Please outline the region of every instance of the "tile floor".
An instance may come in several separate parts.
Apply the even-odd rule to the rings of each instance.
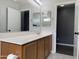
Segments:
[[[76,59],[72,56],[61,54],[55,53],[57,54],[49,54],[51,55],[47,58],[50,59]]]

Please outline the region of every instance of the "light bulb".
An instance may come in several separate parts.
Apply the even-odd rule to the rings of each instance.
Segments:
[[[64,5],[59,5],[62,7],[64,7]]]

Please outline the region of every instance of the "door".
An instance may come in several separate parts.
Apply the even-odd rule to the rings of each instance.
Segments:
[[[21,14],[21,31],[29,31],[29,11],[22,11]]]
[[[71,5],[65,5],[64,7],[58,6],[57,11],[57,43],[71,44],[74,44],[74,21],[75,9],[75,5],[73,4],[69,4]]]
[[[57,52],[60,53],[69,55],[73,55],[73,50],[74,52],[73,48],[74,50],[74,23],[75,19],[74,21],[75,17],[74,19],[75,13],[75,4],[67,4],[69,5],[65,5],[62,7],[63,6],[58,6],[57,11]]]
[[[37,42],[31,42],[33,43],[26,44],[23,48],[23,59],[37,59]]]
[[[21,31],[21,22],[20,15],[20,11],[17,10],[12,8],[8,8],[7,13],[8,11],[7,15],[8,13],[8,21],[7,19],[8,23],[8,31],[11,32],[17,32]]]

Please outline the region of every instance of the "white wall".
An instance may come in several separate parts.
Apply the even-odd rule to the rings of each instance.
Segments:
[[[6,32],[6,8],[1,7],[0,10],[0,32]]]
[[[6,25],[7,27],[6,23],[7,25],[6,21],[7,17],[6,16],[6,8],[11,7],[17,9],[19,9],[19,5],[15,2],[12,0],[0,0],[0,32],[6,32]]]

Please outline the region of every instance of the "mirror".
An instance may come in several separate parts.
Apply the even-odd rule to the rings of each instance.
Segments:
[[[51,14],[53,12],[49,11],[43,11],[45,12],[42,11],[41,15],[42,13],[41,25],[41,30],[50,31],[51,31],[52,26],[51,25],[52,20],[51,22],[52,19]]]
[[[33,29],[34,31],[39,34],[41,30],[41,20],[40,22],[41,17],[41,13],[40,12],[36,12],[34,13],[33,14],[33,21],[32,19]]]
[[[45,11],[47,12],[42,12],[42,27],[50,27],[51,25],[51,11]]]
[[[40,9],[41,9],[39,4],[34,1],[28,0],[24,1],[26,0],[0,0],[0,33],[7,32],[15,32],[28,31],[32,31],[39,32],[41,31],[40,27],[41,28],[40,24],[41,25],[40,19],[41,21],[41,13]]]

